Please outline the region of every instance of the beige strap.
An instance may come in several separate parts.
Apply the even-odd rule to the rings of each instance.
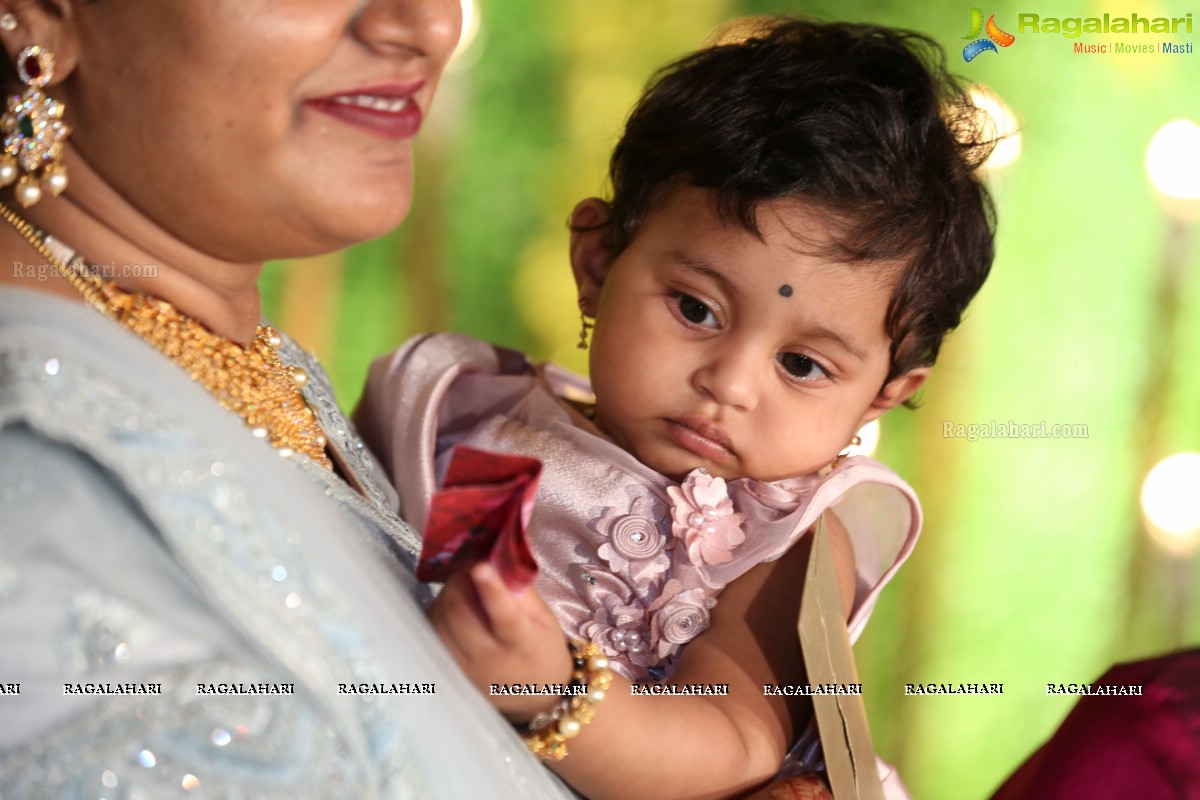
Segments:
[[[841,601],[836,572],[822,514],[815,529],[802,597],[798,628],[803,655],[810,685],[841,684],[858,684],[859,680]],[[827,775],[836,800],[884,800],[862,695],[828,694],[812,696]]]

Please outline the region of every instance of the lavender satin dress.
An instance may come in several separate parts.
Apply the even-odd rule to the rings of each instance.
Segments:
[[[428,503],[454,444],[539,458],[544,466],[530,530],[531,542],[540,570],[535,586],[569,636],[595,642],[609,655],[615,669],[635,683],[669,678],[685,645],[705,631],[722,588],[758,564],[779,558],[814,526],[821,513],[835,506],[854,546],[857,587],[849,625],[852,639],[862,632],[880,591],[912,550],[920,526],[920,509],[912,489],[883,464],[861,457],[846,459],[831,471],[772,482],[716,479],[697,469],[680,484],[652,471],[602,435],[558,399],[589,394],[587,382],[552,366],[535,369],[521,354],[461,335],[439,334],[417,338],[373,365],[360,414],[360,429],[395,481],[404,517],[420,530]]]

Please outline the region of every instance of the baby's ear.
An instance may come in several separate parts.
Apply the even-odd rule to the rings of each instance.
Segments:
[[[571,234],[570,243],[570,258],[583,312],[588,317],[595,317],[601,288],[612,259],[609,244],[611,228],[611,206],[599,198],[592,197],[581,201],[573,210],[570,221]]]
[[[878,418],[892,408],[905,402],[925,383],[931,371],[931,367],[918,367],[904,373],[885,384],[867,410],[862,419],[860,426]]]

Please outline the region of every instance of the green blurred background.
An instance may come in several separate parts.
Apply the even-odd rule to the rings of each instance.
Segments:
[[[740,0],[480,0],[478,34],[456,61],[421,136],[415,211],[396,234],[331,257],[268,267],[265,284],[268,314],[325,360],[345,407],[355,405],[369,360],[422,329],[466,331],[584,371],[573,286],[566,258],[568,213],[577,200],[604,192],[607,156],[629,108],[652,69],[700,44],[720,23],[739,14],[784,12],[913,28],[943,43],[955,72],[994,91],[1019,120],[1022,151],[1015,163],[989,173],[999,215],[998,256],[988,283],[947,345],[919,409],[887,415],[877,456],[907,478],[921,495],[928,517],[918,550],[887,591],[857,649],[876,746],[884,758],[898,765],[915,798],[983,798],[1060,723],[1073,699],[1046,695],[1046,683],[1093,681],[1110,664],[1200,643],[1200,615],[1194,612],[1195,557],[1169,554],[1148,536],[1139,497],[1145,474],[1164,455],[1200,449],[1200,227],[1158,197],[1142,163],[1154,132],[1174,117],[1200,120],[1200,55],[1081,55],[1060,34],[1019,34],[1015,15],[1181,17],[1193,9],[1184,2],[1075,2],[982,8],[1018,40],[1010,47],[965,63],[960,55],[970,6],[962,3],[798,2]],[[944,439],[943,424],[992,422],[1085,424],[1086,439]],[[1003,696],[905,697],[905,682],[1003,682]],[[1165,37],[1098,35],[1076,41],[1159,41]],[[1197,169],[1200,146],[1177,155],[1181,170]],[[1176,494],[1196,503],[1200,478]],[[1200,39],[1200,18],[1195,33],[1166,37],[1183,43]]]

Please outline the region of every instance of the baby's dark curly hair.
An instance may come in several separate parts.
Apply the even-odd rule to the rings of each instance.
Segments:
[[[759,19],[744,38],[708,46],[663,68],[652,79],[630,117],[611,159],[612,211],[607,241],[613,258],[627,246],[667,192],[681,182],[712,190],[720,217],[756,233],[757,204],[782,197],[802,200],[836,221],[830,256],[849,263],[887,262],[903,264],[884,323],[892,342],[890,380],[916,367],[934,364],[944,335],[957,326],[966,307],[986,279],[994,256],[994,213],[990,195],[976,173],[994,145],[963,87],[948,72],[940,45],[919,33],[861,24],[826,23],[790,18]]]

